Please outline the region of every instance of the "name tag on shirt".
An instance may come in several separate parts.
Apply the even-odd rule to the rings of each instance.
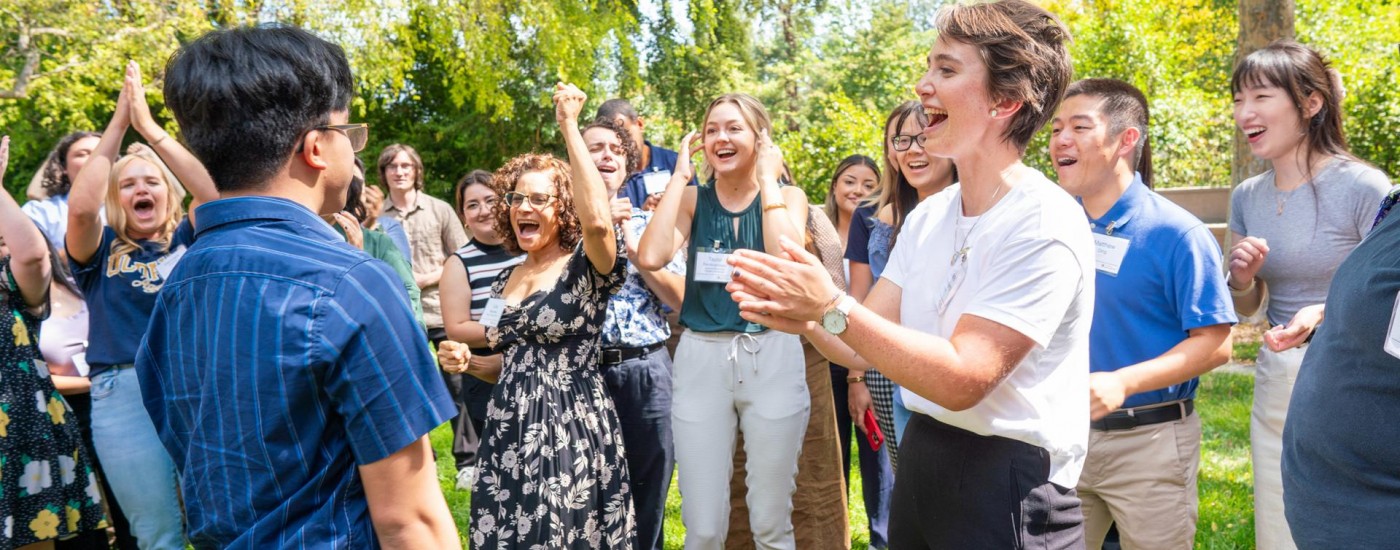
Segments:
[[[1393,310],[1383,349],[1388,353],[1396,358],[1400,358],[1400,294],[1398,294]]]
[[[156,268],[162,280],[168,279],[179,261],[180,261],[187,251],[187,249],[184,245],[180,245],[164,257],[157,261]]]
[[[487,327],[496,327],[500,320],[505,309],[506,303],[504,299],[498,298],[490,298],[487,303],[479,320],[481,324]]]
[[[643,177],[646,193],[650,195],[664,192],[672,176],[672,172],[663,170],[645,173]]]
[[[1095,266],[1097,270],[1113,276],[1117,276],[1129,246],[1129,240],[1122,238],[1099,234],[1093,234],[1096,249]]]
[[[732,279],[733,267],[726,262],[731,253],[725,249],[720,251],[698,251],[695,267],[696,265],[695,281],[700,282],[728,284]]]

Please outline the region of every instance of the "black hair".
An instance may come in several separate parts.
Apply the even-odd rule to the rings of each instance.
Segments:
[[[90,137],[100,138],[101,134],[90,131],[77,131],[69,134],[60,139],[46,160],[43,167],[42,186],[46,194],[51,197],[67,195],[71,189],[72,179],[67,172],[67,156],[72,146],[79,140]]]
[[[1231,78],[1231,94],[1239,94],[1248,88],[1270,85],[1282,89],[1292,102],[1302,124],[1307,148],[1305,162],[1308,179],[1312,179],[1312,161],[1317,156],[1336,156],[1359,161],[1349,150],[1346,139],[1341,104],[1344,95],[1339,74],[1331,66],[1331,62],[1315,50],[1291,39],[1279,39],[1238,61]],[[1317,94],[1323,102],[1318,112],[1309,117],[1305,111],[1306,102],[1312,94]]]
[[[166,103],[180,126],[185,143],[206,168],[220,192],[259,190],[284,166],[300,138],[315,127],[328,123],[331,112],[347,110],[353,93],[353,78],[343,49],[304,30],[289,26],[237,28],[210,32],[178,50],[167,62],[164,89]]]
[[[615,120],[620,115],[624,117],[630,122],[638,121],[639,115],[627,99],[617,98],[606,100],[602,105],[601,104],[594,118],[600,120]]]
[[[1109,122],[1109,136],[1116,137],[1128,128],[1137,128],[1140,134],[1131,163],[1140,175],[1143,182],[1149,188],[1153,188],[1153,176],[1148,125],[1150,117],[1147,99],[1139,89],[1131,84],[1117,79],[1095,78],[1076,81],[1069,86],[1062,101],[1080,95],[1090,96],[1101,100],[1098,110]]]

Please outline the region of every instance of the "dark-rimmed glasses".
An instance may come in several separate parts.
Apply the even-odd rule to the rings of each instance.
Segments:
[[[512,208],[519,208],[528,200],[531,205],[536,208],[542,208],[548,206],[552,201],[556,200],[559,196],[545,193],[531,193],[527,194],[515,192],[508,192],[503,197],[506,204]]]
[[[916,141],[922,149],[925,145],[928,137],[922,133],[914,135],[896,135],[891,138],[891,144],[895,151],[907,151]]]

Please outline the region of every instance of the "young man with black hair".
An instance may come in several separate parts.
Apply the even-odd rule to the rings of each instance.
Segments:
[[[1096,299],[1090,335],[1090,386],[1091,428],[1085,465],[1077,486],[1084,516],[1087,548],[1100,548],[1110,525],[1116,523],[1124,548],[1189,548],[1193,543],[1197,518],[1197,474],[1200,452],[1201,425],[1193,403],[1199,376],[1229,360],[1230,330],[1236,319],[1223,275],[1222,256],[1216,240],[1201,220],[1152,191],[1147,102],[1143,94],[1129,83],[1108,79],[1085,79],[1071,84],[1052,122],[1050,153],[1062,187],[1081,202],[1093,230],[1096,247]]]
[[[612,122],[627,132],[632,141],[637,147],[640,158],[640,171],[629,175],[623,186],[620,196],[628,198],[634,207],[644,209],[649,196],[661,193],[675,168],[678,155],[675,151],[654,145],[644,139],[645,121],[626,99],[614,98],[606,101],[600,106],[595,116],[595,120],[604,120]]]
[[[367,126],[348,122],[353,80],[342,49],[295,27],[216,30],[181,48],[167,64],[164,94],[189,146],[213,178],[222,198],[198,208],[197,240],[182,259],[160,268],[168,273],[137,361],[142,393],[156,429],[179,469],[191,543],[198,548],[322,547],[327,548],[459,548],[460,539],[440,489],[427,433],[451,417],[454,409],[396,275],[385,265],[349,245],[319,217],[343,210],[354,166],[352,155],[366,144]]]

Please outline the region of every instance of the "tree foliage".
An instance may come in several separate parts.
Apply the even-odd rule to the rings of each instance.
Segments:
[[[195,3],[172,0],[75,1],[71,0],[8,0],[0,5],[0,130],[13,136],[12,160],[5,187],[17,196],[58,137],[77,129],[101,129],[113,109],[125,60],[136,59],[157,82],[170,53],[207,30],[250,24],[281,23],[302,25],[342,45],[351,59],[359,90],[352,117],[371,123],[371,141],[364,158],[372,167],[379,147],[396,142],[414,145],[424,157],[429,192],[444,196],[457,178],[472,168],[492,169],[525,150],[561,151],[549,100],[555,81],[571,81],[586,89],[594,106],[610,97],[629,97],[647,119],[649,140],[673,148],[686,131],[697,129],[706,105],[721,92],[747,92],[764,101],[775,123],[775,137],[799,183],[814,201],[822,198],[838,161],[853,152],[879,157],[881,124],[891,108],[911,98],[934,35],[930,27],[942,0],[649,0],[544,0],[529,2],[502,0],[207,0]],[[1072,29],[1076,77],[1115,77],[1137,84],[1149,96],[1154,117],[1150,132],[1161,185],[1228,185],[1233,127],[1228,86],[1238,25],[1235,0],[1044,0]],[[1347,128],[1354,152],[1392,174],[1400,170],[1400,153],[1387,142],[1400,131],[1400,80],[1394,69],[1400,56],[1400,0],[1297,1],[1297,36],[1330,56],[1347,83]],[[1028,150],[1029,163],[1050,172],[1043,133]],[[172,131],[157,86],[147,86],[150,102]]]

